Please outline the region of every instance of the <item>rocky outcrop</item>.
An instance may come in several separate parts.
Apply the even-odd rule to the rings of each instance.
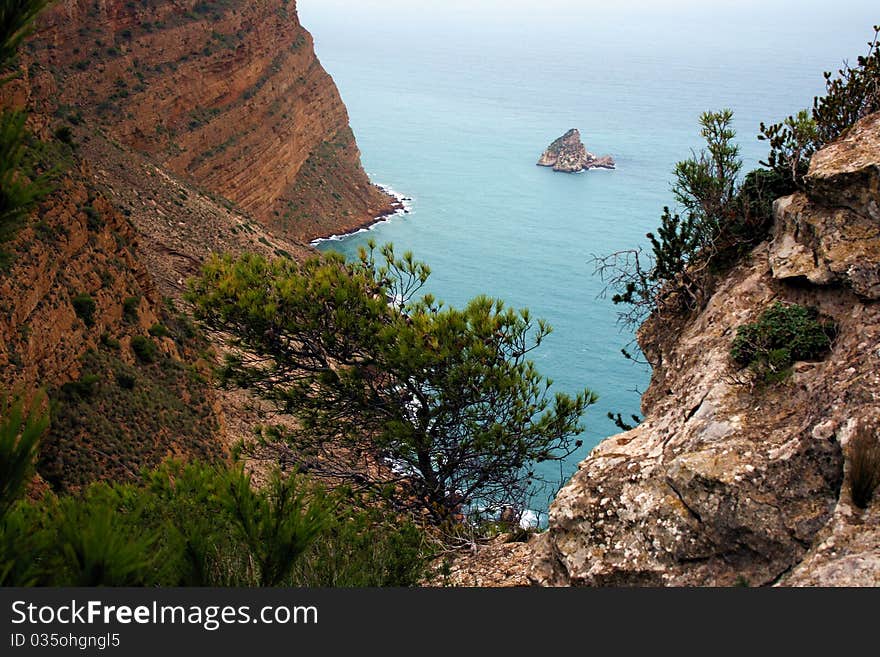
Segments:
[[[531,570],[532,582],[544,585],[589,585],[876,584],[879,577],[877,499],[866,512],[855,508],[849,496],[844,454],[855,426],[866,424],[876,431],[880,415],[880,319],[875,282],[878,247],[876,164],[880,155],[880,116],[871,116],[856,126],[846,139],[817,153],[810,169],[809,192],[777,201],[773,241],[761,245],[723,280],[705,308],[694,317],[671,323],[652,318],[639,330],[640,345],[655,367],[650,387],[643,399],[644,422],[634,430],[609,438],[596,447],[551,505],[549,530],[540,536]],[[777,385],[756,385],[730,362],[729,351],[737,327],[751,321],[777,300],[812,305],[837,322],[840,331],[830,355],[821,362],[796,364],[790,378]]]
[[[302,241],[356,229],[397,208],[394,200],[371,183],[361,167],[359,152],[349,125],[347,111],[333,82],[317,60],[310,35],[299,22],[294,3],[285,0],[204,2],[193,0],[162,3],[126,2],[122,0],[87,2],[68,0],[56,3],[41,17],[39,30],[22,51],[21,58],[27,72],[31,107],[46,114],[98,123],[113,141],[148,155],[178,178],[226,198],[278,234]]]
[[[807,192],[780,199],[775,208],[777,219],[770,249],[770,264],[774,277],[781,279],[803,278],[814,284],[823,285],[834,283],[846,284],[866,299],[880,299],[880,114],[875,114],[856,124],[846,137],[822,150],[812,159],[807,180]]]
[[[571,129],[552,143],[537,162],[538,166],[552,167],[556,171],[571,173],[597,168],[615,169],[615,161],[609,156],[598,157],[587,151],[581,140],[580,132],[576,129]]]

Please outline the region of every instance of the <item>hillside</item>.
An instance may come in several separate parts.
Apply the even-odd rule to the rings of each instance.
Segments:
[[[0,245],[5,258],[0,278],[0,389],[30,394],[41,387],[49,392],[54,423],[44,443],[38,471],[55,489],[75,488],[97,479],[131,479],[170,456],[219,459],[233,442],[251,434],[258,419],[247,396],[215,390],[209,369],[218,352],[190,321],[181,300],[187,281],[211,252],[245,252],[302,257],[311,252],[305,240],[358,227],[390,209],[393,200],[367,181],[338,91],[315,57],[310,36],[299,24],[293,2],[57,2],[39,18],[36,31],[19,52],[20,77],[2,88],[3,105],[27,109],[33,137],[27,149],[39,168],[54,170],[53,190],[10,242]]]

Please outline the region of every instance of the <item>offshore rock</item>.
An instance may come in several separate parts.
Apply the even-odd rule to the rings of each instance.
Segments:
[[[556,171],[572,173],[595,168],[615,169],[615,163],[611,156],[598,157],[587,151],[581,140],[580,132],[576,129],[571,129],[552,143],[537,162],[538,166],[552,167]]]

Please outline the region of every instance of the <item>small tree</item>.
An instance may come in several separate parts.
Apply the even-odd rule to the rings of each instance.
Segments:
[[[638,325],[652,312],[659,309],[692,309],[704,302],[709,286],[711,267],[717,263],[719,255],[736,247],[741,240],[737,228],[745,220],[744,205],[740,198],[739,174],[742,167],[738,147],[733,141],[736,134],[732,127],[733,113],[726,108],[716,112],[704,112],[698,120],[707,147],[675,165],[672,192],[684,216],[665,207],[657,232],[646,234],[651,246],[651,254],[646,256],[641,249],[632,249],[601,257],[593,256],[597,271],[608,283],[608,287],[616,291],[611,300],[616,304],[627,304],[630,309],[621,313],[621,319],[630,324]]]
[[[672,187],[673,196],[681,207],[696,225],[693,234],[698,240],[691,246],[704,250],[714,249],[716,240],[722,228],[736,213],[734,201],[737,193],[738,177],[743,164],[739,157],[739,147],[733,141],[736,135],[732,127],[733,113],[728,108],[715,112],[705,112],[700,115],[701,134],[706,144],[706,149],[677,164],[674,170],[675,180]]]
[[[462,309],[443,306],[430,295],[415,298],[429,276],[429,268],[406,254],[398,260],[390,244],[382,249],[382,265],[376,262],[373,244],[352,264],[335,254],[318,255],[301,264],[285,259],[268,261],[259,256],[215,257],[208,262],[191,290],[198,316],[209,329],[235,336],[236,355],[227,358],[223,380],[255,390],[298,417],[303,428],[291,436],[302,446],[327,453],[342,446],[352,455],[368,440],[374,455],[388,458],[341,475],[387,491],[403,503],[409,500],[429,510],[440,521],[470,505],[488,511],[523,507],[530,482],[540,479],[531,468],[535,462],[563,459],[581,444],[573,438],[581,430],[580,417],[596,397],[587,390],[578,395],[550,394],[551,381],[541,376],[529,356],[551,331],[548,324],[487,297],[476,297]],[[311,467],[327,467],[328,458],[314,458]],[[387,485],[405,481],[403,490]]]

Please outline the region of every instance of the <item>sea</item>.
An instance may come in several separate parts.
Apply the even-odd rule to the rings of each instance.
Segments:
[[[406,198],[407,210],[365,232],[318,242],[319,248],[352,256],[369,240],[393,243],[397,252],[411,251],[433,269],[428,290],[450,305],[461,306],[478,294],[488,294],[549,321],[554,332],[533,355],[539,371],[553,379],[553,389],[573,393],[589,387],[600,399],[585,415],[584,446],[563,463],[545,466],[544,477],[565,480],[598,441],[620,431],[606,414],[640,415],[640,394],[648,386],[650,370],[620,354],[633,341],[633,329],[622,324],[591,259],[646,244],[645,233],[657,227],[664,205],[674,205],[670,189],[674,164],[701,148],[698,119],[703,110],[732,109],[745,172],[759,165],[768,148],[756,138],[760,122],[774,122],[809,105],[824,88],[822,73],[864,54],[880,14],[876,1],[658,1],[486,0],[419,2],[396,0],[298,0],[302,24],[313,34],[319,59],[335,81],[346,104],[366,169],[373,181]],[[589,152],[613,155],[618,168],[565,175],[535,165],[543,150],[569,128],[578,128]],[[550,496],[532,503],[538,512],[545,510]]]

